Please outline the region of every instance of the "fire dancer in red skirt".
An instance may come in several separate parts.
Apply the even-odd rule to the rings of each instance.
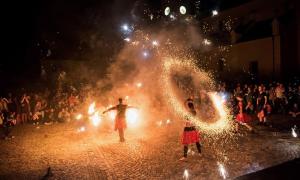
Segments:
[[[118,130],[119,134],[120,142],[125,142],[124,133],[124,129],[126,129],[127,128],[126,117],[125,113],[127,108],[131,108],[128,105],[124,104],[123,103],[123,99],[121,98],[119,98],[119,104],[115,106],[110,108],[103,112],[103,114],[104,114],[109,111],[113,110],[117,110],[117,114],[115,118],[115,128],[114,126],[115,131]]]
[[[239,127],[239,125],[242,125],[246,127],[252,132],[253,132],[253,128],[248,124],[251,120],[251,118],[245,111],[244,105],[243,104],[242,99],[238,99],[239,101],[237,107],[238,109],[237,110],[238,114],[236,116],[236,122],[237,120],[236,127],[236,131],[238,131]]]
[[[196,130],[195,126],[191,120],[187,116],[185,123],[184,129],[182,137],[182,143],[184,146],[184,156],[179,160],[185,160],[187,157],[188,149],[188,145],[191,144],[195,143],[199,154],[201,154],[201,146],[199,142],[200,140],[199,132]],[[187,104],[189,112],[194,116],[196,115],[196,110],[195,110],[193,101],[190,97],[187,101]]]

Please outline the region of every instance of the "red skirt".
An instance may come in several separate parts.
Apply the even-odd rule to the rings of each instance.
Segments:
[[[122,129],[128,128],[127,127],[127,126],[125,118],[116,118],[115,121],[115,130]]]
[[[251,121],[251,117],[248,115],[244,113],[240,114],[239,113],[236,117],[237,121],[241,123],[249,123]]]
[[[200,141],[200,136],[198,131],[194,130],[192,131],[184,131],[182,135],[182,139],[181,140],[182,144],[186,145],[195,143]]]

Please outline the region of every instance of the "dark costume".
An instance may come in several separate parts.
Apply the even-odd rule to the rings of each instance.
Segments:
[[[9,137],[9,135],[11,132],[11,127],[16,124],[15,123],[14,114],[12,113],[6,112],[8,111],[3,111],[2,116],[3,114],[3,124],[4,136],[5,138]]]

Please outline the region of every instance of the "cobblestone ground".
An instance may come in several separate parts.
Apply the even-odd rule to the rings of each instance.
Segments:
[[[241,133],[235,134],[227,141],[223,139],[213,140],[208,137],[203,136],[203,152],[201,156],[197,155],[195,147],[191,146],[191,150],[187,161],[183,162],[178,160],[182,155],[182,147],[179,142],[181,130],[179,123],[172,122],[162,127],[157,127],[134,129],[128,129],[126,132],[126,143],[119,143],[116,132],[100,129],[87,128],[86,132],[79,133],[76,131],[77,125],[72,123],[67,123],[35,126],[33,125],[23,125],[15,127],[13,130],[14,139],[0,141],[0,179],[42,179],[47,172],[47,168],[51,167],[53,175],[50,179],[171,179],[182,179],[184,170],[188,170],[190,179],[223,179],[218,170],[219,164],[222,164],[227,172],[227,178],[233,179],[238,176],[272,166],[295,158],[300,157],[300,139],[291,137],[291,131],[283,131],[277,132],[273,129],[265,127],[256,127],[258,133],[252,134],[242,130]]]

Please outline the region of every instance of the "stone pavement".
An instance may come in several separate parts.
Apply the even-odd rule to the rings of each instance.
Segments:
[[[87,127],[87,131],[79,133],[77,130],[78,126],[73,123],[33,126],[35,125],[24,125],[18,126],[13,129],[13,134],[16,138],[9,140],[0,140],[0,179],[43,179],[92,179],[183,179],[184,170],[189,171],[189,179],[224,179],[218,170],[221,163],[226,171],[226,177],[231,179],[252,172],[284,162],[295,158],[300,157],[300,139],[292,137],[289,131],[278,132],[266,127],[256,127],[257,133],[251,134],[243,130],[239,133],[226,138],[212,139],[204,135],[202,144],[203,146],[203,152],[200,157],[196,152],[196,147],[192,146],[186,162],[178,161],[182,154],[182,147],[179,141],[181,130],[180,123],[171,122],[170,124],[162,127],[152,127],[126,130],[126,143],[119,143],[117,133],[109,130],[100,129],[96,129],[92,127]],[[49,177],[45,177],[48,167],[51,167],[53,176]]]

